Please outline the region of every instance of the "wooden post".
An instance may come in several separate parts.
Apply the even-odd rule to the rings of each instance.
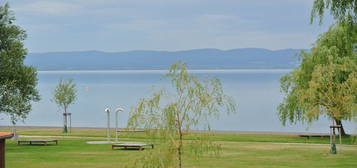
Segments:
[[[330,126],[330,143],[332,146],[332,128]]]
[[[339,136],[340,146],[342,144],[341,131],[341,127],[337,128],[339,129]]]
[[[5,139],[10,138],[14,137],[13,136],[13,133],[5,132],[0,132],[0,168],[5,168]]]
[[[341,132],[339,132],[339,136],[340,144],[342,144],[341,131],[341,125],[331,125],[330,128],[330,136],[331,150],[331,154],[335,154],[337,153],[336,144],[336,133],[335,129],[337,129]]]
[[[66,114],[69,116],[69,133],[71,133],[72,126],[71,117],[71,113]]]
[[[5,139],[0,139],[0,168],[5,168]]]

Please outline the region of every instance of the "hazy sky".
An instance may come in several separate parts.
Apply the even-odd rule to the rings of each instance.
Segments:
[[[30,52],[65,51],[91,50],[114,51],[141,50],[180,50],[200,48],[211,48],[226,49],[252,47],[272,49],[295,48],[309,48],[320,32],[326,31],[332,20],[326,19],[324,25],[310,24],[310,12],[313,0],[8,0],[17,18],[17,24],[26,29],[28,36],[26,46]]]

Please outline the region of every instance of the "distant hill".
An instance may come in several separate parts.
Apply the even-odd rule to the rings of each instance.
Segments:
[[[301,51],[297,49],[271,50],[257,48],[244,48],[240,49],[227,50],[209,49],[200,49],[180,51],[139,51],[117,52],[86,51],[66,52],[31,53],[29,53],[24,63],[37,67],[40,70],[109,70],[132,69],[167,69],[170,64],[177,61],[185,62],[191,69],[227,69],[276,68],[280,68],[284,69],[296,67],[299,63],[298,59],[295,55]]]

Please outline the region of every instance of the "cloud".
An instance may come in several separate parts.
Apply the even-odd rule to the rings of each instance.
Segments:
[[[64,50],[101,50],[112,51],[142,49],[151,49],[172,50],[196,48],[219,48],[224,49],[246,47],[261,47],[269,49],[290,48],[308,48],[318,34],[326,29],[319,26],[309,24],[309,15],[313,0],[209,0],[13,0],[10,4],[15,12],[18,24],[28,32],[28,39],[26,43],[31,52],[59,51]]]
[[[24,3],[24,4],[14,8],[15,11],[19,13],[23,13],[39,15],[54,15],[63,16],[72,14],[81,9],[81,6],[80,6],[76,4],[62,1],[58,1],[48,0],[46,1],[37,1],[30,3]]]

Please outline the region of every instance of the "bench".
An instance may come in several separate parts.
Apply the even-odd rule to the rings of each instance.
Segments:
[[[125,149],[130,148],[138,148],[139,150],[143,150],[145,146],[149,146],[153,149],[154,148],[154,144],[133,144],[127,143],[129,144],[114,144],[112,145],[112,149],[118,148],[121,147]]]
[[[327,134],[302,134],[298,136],[301,137],[306,137],[308,139],[313,138],[311,137],[315,137],[326,138],[331,136]]]
[[[28,145],[36,144],[40,144],[47,145],[47,143],[56,143],[54,144],[58,145],[58,140],[50,140],[40,139],[38,140],[18,140],[18,145],[23,144],[30,144]]]

